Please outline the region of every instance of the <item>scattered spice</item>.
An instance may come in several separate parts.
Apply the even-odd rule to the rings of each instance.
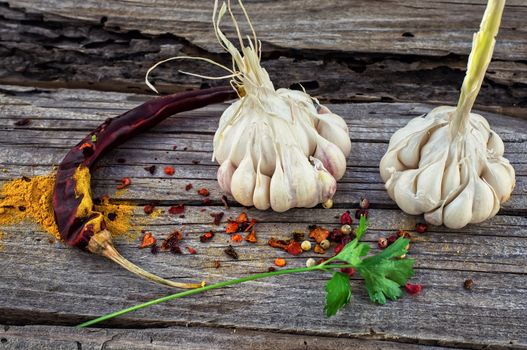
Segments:
[[[120,185],[116,186],[117,189],[120,190],[125,188],[131,185],[132,182],[130,178],[126,177],[125,177],[120,180]]]
[[[279,267],[284,267],[286,264],[286,260],[282,258],[277,258],[274,260],[274,264]]]
[[[329,249],[330,245],[330,241],[326,239],[324,240],[319,243],[321,248],[325,250]]]
[[[360,208],[362,209],[357,209],[355,213],[355,217],[356,219],[360,219],[361,216],[366,216],[364,217],[368,218],[368,211],[369,210],[365,209]]]
[[[154,205],[148,204],[149,205],[145,205],[143,209],[144,209],[144,213],[148,215],[152,214],[153,213],[155,208]]]
[[[183,254],[179,245],[179,241],[183,239],[183,236],[181,232],[176,230],[167,237],[162,243],[161,248],[164,250],[169,250],[171,253],[176,254]]]
[[[306,267],[312,267],[316,265],[317,264],[315,259],[311,258],[308,258],[306,261]]]
[[[304,241],[304,237],[305,235],[303,231],[293,231],[292,234],[293,239],[298,242],[300,242]]]
[[[233,235],[231,239],[233,239],[231,240],[238,243],[240,242],[244,239],[243,238],[241,234],[237,234]]]
[[[230,244],[224,251],[227,255],[236,260],[240,259],[238,254]]]
[[[245,240],[246,241],[250,243],[257,243],[256,230],[252,229],[248,235],[246,235]]]
[[[226,233],[229,234],[235,233],[239,230],[238,229],[239,224],[235,221],[233,221],[229,220],[227,225],[226,228]]]
[[[171,206],[168,211],[169,213],[173,215],[177,215],[183,213],[185,210],[185,206],[182,204],[178,204],[174,206]]]
[[[312,246],[310,241],[306,240],[301,243],[301,249],[305,251],[307,251],[311,250]]]
[[[321,247],[320,244],[316,244],[314,250],[315,253],[320,254],[325,254],[326,252],[326,250]]]
[[[141,243],[139,246],[140,249],[142,249],[156,245],[157,241],[157,239],[149,232],[145,232],[142,239]]]
[[[211,215],[209,216],[213,217],[213,224],[217,226],[220,225],[221,221],[222,217],[223,219],[224,213],[222,212],[214,212],[209,214]]]
[[[428,228],[427,224],[423,223],[418,223],[415,228],[416,232],[420,233],[421,234],[426,233]]]
[[[195,255],[193,254],[197,254],[197,251],[193,248],[189,246],[186,247],[186,248],[189,253]]]
[[[209,241],[214,237],[214,233],[211,231],[207,231],[209,232],[206,232],[202,235],[200,237],[200,242],[204,243]]]
[[[463,285],[464,289],[469,290],[471,290],[473,287],[474,283],[472,279],[468,279],[464,281]]]
[[[214,262],[213,260],[213,264],[214,268],[219,269],[221,266],[221,264],[219,260],[215,260]]]
[[[194,186],[190,183],[189,183],[185,186],[185,190],[188,191],[192,189],[193,187]]]
[[[230,205],[229,205],[227,197],[224,195],[222,195],[221,200],[226,210],[230,209]]]
[[[144,169],[152,175],[154,175],[154,174],[156,170],[156,166],[154,165],[152,165],[148,167],[144,167]]]
[[[155,255],[159,252],[159,246],[158,248],[157,244],[154,244],[151,248],[151,252],[154,256]]]
[[[27,118],[25,118],[20,120],[19,120],[14,123],[15,126],[25,126],[30,124],[31,123],[31,119]]]
[[[175,171],[173,167],[169,166],[166,166],[164,169],[164,173],[167,175],[171,176],[174,175]]]
[[[289,242],[287,242],[284,240],[280,240],[273,237],[271,237],[268,241],[268,245],[269,245],[274,248],[279,248],[285,250],[286,250]]]
[[[329,237],[330,233],[329,231],[319,226],[315,226],[310,228],[311,229],[309,235],[309,237],[314,239],[318,244]]]
[[[387,238],[388,244],[389,245],[390,245],[396,241],[398,237],[396,236],[398,235],[393,234],[395,235],[391,235]]]
[[[348,224],[346,224],[341,226],[340,231],[343,235],[347,235],[351,234],[352,230],[352,227]]]
[[[340,270],[341,272],[346,274],[350,276],[351,277],[355,274],[356,270],[357,269],[351,268],[341,268]]]
[[[370,205],[369,200],[366,198],[361,198],[359,202],[359,205],[361,209],[368,209]]]
[[[351,225],[353,221],[350,214],[350,211],[345,211],[340,217],[340,223],[343,225]]]
[[[410,239],[411,238],[411,234],[407,231],[403,230],[398,230],[396,234],[397,234],[397,237],[402,237]]]
[[[267,271],[269,272],[273,272],[276,271],[276,268],[271,266],[272,267],[269,267]]]
[[[206,197],[209,196],[210,193],[209,192],[206,188],[201,188],[197,190],[197,193],[202,196]]]
[[[405,289],[408,294],[414,295],[419,294],[422,290],[422,285],[420,284],[416,284],[408,283],[405,285]]]
[[[381,249],[385,249],[388,245],[388,240],[386,238],[382,237],[381,236],[378,240],[377,244],[380,250]]]
[[[202,200],[202,204],[205,205],[210,205],[211,203],[211,199],[209,198],[205,198]]]
[[[299,255],[303,252],[300,242],[298,242],[293,240],[287,245],[286,250],[289,254],[294,255],[294,256]]]

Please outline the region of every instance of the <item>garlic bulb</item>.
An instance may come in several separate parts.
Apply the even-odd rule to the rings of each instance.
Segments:
[[[214,150],[213,158],[217,160],[220,165],[217,176],[219,184],[223,191],[232,195],[236,201],[245,206],[254,206],[262,210],[271,208],[275,211],[282,212],[294,207],[312,207],[330,200],[336,191],[336,180],[342,178],[346,169],[346,157],[350,154],[351,146],[347,125],[344,120],[303,92],[286,89],[275,89],[265,69],[260,66],[261,43],[256,39],[248,39],[249,46],[244,46],[240,35],[241,52],[226,38],[219,28],[220,21],[226,10],[231,8],[223,4],[219,11],[218,19],[213,15],[214,28],[220,42],[231,55],[237,71],[232,71],[233,83],[244,94],[228,108],[221,117],[213,142]],[[238,33],[237,23],[232,15]]]
[[[490,61],[505,1],[501,0],[490,0],[484,15],[480,30],[474,37],[474,43],[469,59],[467,73],[461,91],[461,96],[457,107],[437,107],[426,115],[412,119],[406,126],[395,133],[390,140],[389,147],[380,164],[380,172],[390,196],[406,214],[424,214],[425,221],[435,225],[444,225],[450,228],[460,228],[470,223],[479,223],[496,215],[500,208],[500,204],[509,199],[515,184],[515,172],[508,160],[503,157],[504,147],[502,140],[490,127],[488,122],[481,116],[470,112],[482,83],[486,69]]]

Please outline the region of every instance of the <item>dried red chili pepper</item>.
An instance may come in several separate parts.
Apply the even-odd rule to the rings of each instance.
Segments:
[[[226,233],[229,234],[236,233],[238,230],[239,224],[235,221],[229,220],[227,225],[226,228]]]
[[[301,243],[293,240],[287,245],[286,250],[289,254],[296,256],[296,255],[300,255],[303,251],[301,247]]]
[[[200,236],[200,242],[204,243],[209,241],[214,237],[214,233],[211,231],[209,231]]]
[[[163,97],[151,100],[115,118],[108,119],[71,149],[62,161],[57,171],[53,197],[53,205],[56,222],[62,237],[67,244],[85,250],[107,257],[127,269],[136,274],[162,284],[183,288],[194,288],[199,287],[203,284],[191,284],[169,281],[147,272],[134,265],[122,257],[114,247],[111,238],[111,233],[107,230],[102,213],[93,210],[90,186],[90,169],[101,155],[139,133],[157,124],[171,115],[181,112],[203,107],[209,104],[222,102],[226,100],[236,98],[238,94],[230,87],[222,87],[188,92]],[[91,147],[80,148],[87,143]]]
[[[215,213],[210,213],[210,216],[213,217],[213,224],[217,226],[220,225],[221,221],[222,217],[223,219],[224,213],[222,212],[213,212]]]
[[[238,234],[236,234],[231,237],[232,241],[236,242],[238,243],[242,241],[243,239],[242,235]]]
[[[317,226],[316,226],[312,228],[309,234],[309,237],[315,239],[316,242],[319,243],[329,237],[330,233],[329,231],[321,227]]]
[[[245,237],[245,241],[249,242],[250,243],[255,243],[257,242],[256,231],[256,230],[252,229],[249,234]]]
[[[407,283],[405,287],[406,292],[409,294],[414,295],[420,293],[422,290],[422,285],[418,284],[415,284]]]
[[[155,237],[150,232],[146,232],[143,236],[142,241],[139,247],[141,249],[145,248],[150,247],[156,244],[157,241]]]

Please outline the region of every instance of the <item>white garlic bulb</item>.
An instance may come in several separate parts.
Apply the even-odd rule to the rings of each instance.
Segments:
[[[500,208],[500,204],[508,200],[515,185],[515,172],[508,160],[503,157],[504,147],[502,140],[490,127],[486,119],[479,115],[470,112],[482,82],[486,68],[489,64],[504,4],[503,0],[494,1],[490,0],[480,30],[475,36],[473,47],[469,60],[467,74],[464,81],[459,102],[457,107],[437,107],[426,115],[412,119],[406,126],[395,133],[390,140],[389,147],[380,164],[380,172],[390,196],[404,212],[411,214],[423,214],[426,221],[435,225],[444,225],[450,228],[460,228],[470,223],[479,223],[496,215]]]
[[[224,111],[214,138],[214,157],[220,164],[218,172],[218,181],[223,191],[232,195],[236,201],[245,206],[254,206],[262,210],[271,208],[275,211],[282,212],[294,207],[312,207],[330,200],[336,191],[336,181],[342,177],[346,169],[346,159],[351,149],[351,143],[345,121],[305,93],[287,89],[275,89],[265,69],[260,66],[260,41],[248,39],[249,46],[242,46],[241,53],[230,43],[219,29],[219,22],[226,10],[225,3],[219,11],[218,20],[214,19],[216,33],[223,46],[232,56],[238,71],[233,72],[233,82],[244,94]]]

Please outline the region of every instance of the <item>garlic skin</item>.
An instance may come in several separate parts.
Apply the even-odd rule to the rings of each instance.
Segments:
[[[515,185],[515,172],[508,160],[503,157],[504,147],[502,140],[490,127],[486,119],[476,113],[470,113],[463,132],[458,134],[452,140],[450,133],[450,121],[457,107],[436,107],[428,115],[415,118],[391,137],[387,152],[380,162],[380,172],[389,195],[404,212],[415,215],[423,214],[426,221],[434,225],[444,225],[450,228],[461,228],[470,223],[479,223],[496,215],[500,208],[500,204],[509,199]]]

